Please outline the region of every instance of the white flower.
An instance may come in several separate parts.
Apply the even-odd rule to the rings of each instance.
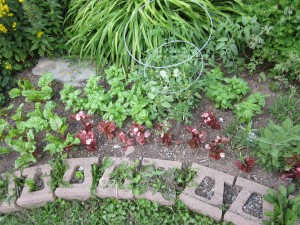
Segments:
[[[144,134],[144,135],[146,138],[150,136],[150,132],[148,131],[147,130]]]
[[[160,73],[161,77],[165,79],[166,77],[167,79],[167,74],[165,70],[161,70]]]
[[[209,116],[209,114],[208,113],[204,113],[203,112],[202,117],[206,117],[205,118]]]
[[[209,117],[207,117],[207,122],[211,121],[211,118]]]
[[[137,133],[138,132],[138,128],[136,126],[133,130],[134,133]]]
[[[75,118],[78,122],[84,114],[83,111],[80,111],[80,112],[76,114]]]
[[[87,139],[86,142],[87,145],[90,145],[93,139],[91,138],[89,139]]]
[[[209,144],[207,144],[205,145],[205,149],[206,149],[210,150],[211,148]]]
[[[225,157],[225,153],[220,153],[220,157],[223,158]]]
[[[223,118],[219,118],[219,121],[222,122],[224,121]]]
[[[180,72],[177,67],[175,70],[174,68],[173,75],[174,77],[178,77],[180,74]]]

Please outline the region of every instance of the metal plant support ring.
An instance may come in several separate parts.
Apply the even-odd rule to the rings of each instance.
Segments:
[[[201,60],[202,64],[200,73],[199,74],[195,80],[191,84],[184,88],[178,91],[160,91],[158,92],[165,93],[176,93],[181,92],[188,89],[190,87],[197,81],[202,73],[204,66],[203,61],[203,57],[201,52],[206,46],[210,40],[212,35],[213,28],[213,24],[212,19],[209,13],[205,7],[201,4],[195,1],[196,0],[191,0],[191,1],[199,6],[204,10],[210,21],[210,32],[208,38],[204,44],[201,48],[198,47],[194,44],[190,42],[182,40],[173,40],[162,44],[154,50],[146,60],[146,62],[143,62],[138,59],[135,58],[132,54],[128,47],[126,40],[126,35],[128,28],[129,24],[139,11],[143,9],[147,5],[153,2],[155,2],[155,0],[149,0],[151,1],[145,3],[136,10],[134,12],[131,16],[127,23],[126,23],[123,37],[124,45],[126,50],[132,59],[139,64],[144,66],[144,75],[146,78],[146,69],[149,68],[160,69],[164,69],[178,66],[183,64],[187,62],[196,56],[199,55],[201,56]],[[157,51],[165,46],[169,45],[174,43],[185,43],[194,46],[198,51],[192,55],[192,56],[177,63],[176,63],[169,65],[157,66],[149,65],[148,63],[150,59]]]

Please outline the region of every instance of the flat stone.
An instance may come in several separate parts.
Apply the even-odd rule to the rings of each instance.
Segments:
[[[30,209],[44,206],[45,205],[49,202],[54,202],[55,198],[53,193],[48,185],[49,180],[50,182],[50,177],[51,167],[49,164],[45,164],[40,166],[32,167],[24,169],[22,176],[26,177],[26,180],[30,179],[34,179],[35,182],[40,176],[43,180],[44,186],[45,187],[41,190],[30,192],[30,188],[25,182],[25,185],[22,191],[21,195],[19,199],[17,199],[16,204],[24,208]]]
[[[263,220],[268,220],[269,218],[264,215],[265,212],[269,211],[273,211],[273,207],[270,203],[263,199],[263,214],[263,218],[259,218],[251,215],[243,211],[243,207],[246,203],[247,201],[253,193],[263,196],[266,195],[269,189],[268,187],[261,185],[249,180],[239,177],[238,177],[236,181],[235,185],[241,187],[242,189],[235,200],[227,211],[224,216],[224,221],[229,221],[234,223],[235,224],[240,224],[240,221],[244,221],[243,225],[244,224],[250,225],[255,224],[263,224]]]
[[[72,179],[76,170],[78,167],[82,167],[82,169],[84,173],[84,181],[81,183],[70,184],[70,186],[66,187],[60,187],[55,190],[55,195],[58,197],[68,200],[75,200],[86,201],[91,195],[90,189],[93,181],[92,172],[92,164],[96,164],[98,163],[98,159],[99,158],[96,157],[92,158],[79,158],[67,159],[66,162],[68,166],[68,170],[65,173],[63,179],[67,182],[69,183]]]
[[[96,192],[96,196],[100,197],[101,198],[105,198],[112,197],[118,199],[122,199],[133,200],[134,198],[133,194],[131,190],[127,188],[127,186],[130,182],[130,181],[126,179],[124,183],[120,189],[116,183],[114,186],[110,186],[109,182],[110,180],[110,175],[117,167],[119,165],[125,162],[128,165],[134,165],[134,161],[128,158],[124,158],[110,157],[113,163],[110,167],[106,169],[103,175],[99,181],[98,188],[97,186]],[[103,158],[103,163],[105,159],[106,158]]]
[[[207,216],[211,217],[216,220],[220,221],[222,217],[222,208],[223,202],[224,184],[232,186],[234,181],[234,177],[230,175],[226,174],[210,168],[199,165],[200,164],[193,163],[192,170],[196,170],[197,172],[195,179],[187,186],[179,197],[186,205],[188,207],[192,210]],[[198,195],[195,192],[200,183],[202,182],[205,177],[211,177],[215,182],[214,189],[214,193],[211,199],[208,199]]]
[[[86,61],[81,61],[77,59],[76,60],[58,59],[40,58],[38,64],[32,70],[32,74],[40,76],[46,73],[52,73],[55,80],[75,86],[81,86],[80,82],[85,80],[92,76],[96,76],[96,67],[90,63]]]
[[[162,193],[158,192],[154,192],[154,194],[150,187],[144,194],[136,195],[133,196],[136,198],[141,198],[148,199],[148,200],[156,202],[162,205],[170,206],[175,205],[176,196],[170,196],[170,200],[169,198],[168,200],[163,197]],[[142,166],[146,166],[153,165],[155,169],[156,168],[162,168],[166,170],[173,169],[177,169],[175,168],[181,169],[182,167],[182,163],[177,161],[162,160],[158,159],[143,158],[142,165]]]
[[[14,180],[15,178],[20,177],[21,177],[21,173],[18,171],[17,171],[12,174],[3,174],[1,175],[3,178],[7,176],[8,176],[9,183],[8,186],[8,193],[9,199],[6,200],[2,202],[0,202],[0,213],[10,213],[22,210],[22,208],[16,205],[16,184]]]
[[[125,155],[126,157],[131,154],[135,152],[135,148],[133,146],[129,146],[125,152]]]

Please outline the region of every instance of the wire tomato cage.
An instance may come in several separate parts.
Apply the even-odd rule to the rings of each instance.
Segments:
[[[143,74],[147,81],[154,84],[159,83],[181,83],[179,84],[185,83],[184,87],[180,86],[179,90],[173,90],[167,86],[161,87],[161,89],[155,88],[155,90],[159,92],[164,94],[177,93],[185,91],[191,87],[200,77],[203,71],[204,67],[204,63],[203,56],[201,52],[207,45],[211,38],[213,29],[213,22],[211,17],[207,9],[201,4],[195,0],[189,0],[198,5],[205,13],[209,19],[210,23],[210,28],[208,37],[202,47],[198,47],[193,43],[189,41],[177,39],[173,36],[174,40],[164,42],[151,52],[149,56],[145,60],[145,62],[141,61],[141,59],[137,59],[131,52],[128,46],[126,38],[126,34],[130,23],[136,16],[140,12],[148,5],[158,0],[150,0],[142,5],[137,9],[133,12],[130,18],[126,23],[123,38],[125,48],[128,53],[133,60],[140,65],[143,66]],[[191,55],[180,61],[174,63],[170,63],[165,65],[151,65],[151,59],[153,59],[155,55],[160,50],[174,44],[184,44],[195,49]],[[192,59],[196,59],[199,65],[199,57],[201,62],[200,70],[193,79],[189,76],[183,78],[179,76],[180,72],[178,69],[179,66],[189,63]],[[165,70],[171,70],[168,68],[174,68],[173,75],[168,75]],[[166,1],[170,16],[167,19],[171,18],[171,11],[169,5],[169,1]],[[159,75],[154,75],[154,70],[160,70]],[[174,36],[174,28],[171,22],[172,28],[172,32]],[[155,82],[155,80],[160,79],[161,82]],[[171,78],[173,82],[169,82]],[[151,72],[147,72],[148,69]],[[173,88],[179,88],[174,86]]]

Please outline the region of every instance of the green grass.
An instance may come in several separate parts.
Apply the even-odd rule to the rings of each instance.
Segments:
[[[134,201],[130,201],[111,199],[94,199],[84,202],[71,201],[71,202],[58,199],[53,203],[48,203],[45,207],[16,213],[9,215],[0,216],[0,223],[3,224],[15,225],[36,224],[41,224],[45,225],[50,224],[61,225],[73,224],[71,225],[80,224],[107,224],[111,225],[134,224],[157,224],[190,224],[205,225],[220,224],[209,218],[192,212],[182,202],[178,201],[174,207],[168,207],[160,206],[147,200],[141,199]]]

